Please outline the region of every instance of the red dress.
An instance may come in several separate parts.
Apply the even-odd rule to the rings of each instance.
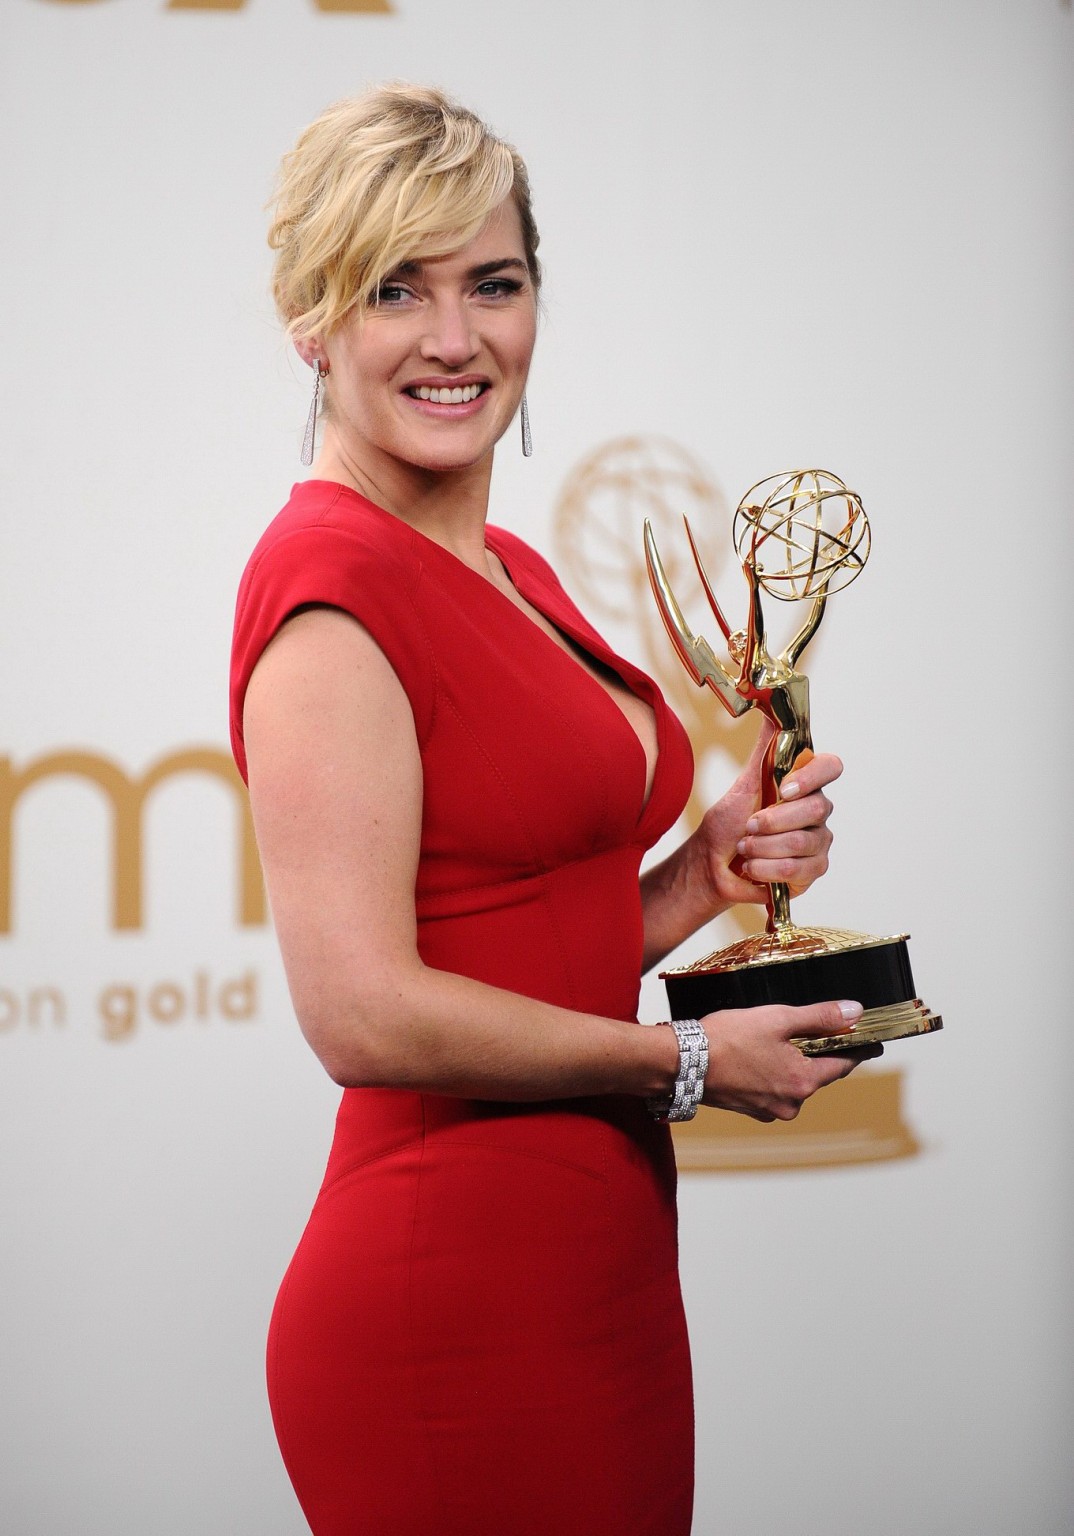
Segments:
[[[604,1097],[535,1104],[470,1101],[413,1091],[345,1089],[323,1187],[276,1301],[267,1368],[274,1421],[287,1468],[315,1536],[687,1536],[691,1518],[693,1445],[690,1364],[677,1269],[674,1159],[668,1134],[634,1097]],[[241,705],[252,669],[271,636],[299,605],[320,602],[351,612],[376,639],[402,682],[413,709],[425,777],[417,903],[419,951],[425,963],[581,1012],[635,1020],[643,939],[638,879],[641,856],[680,815],[693,769],[687,737],[650,679],[613,654],[568,599],[547,564],[512,534],[489,527],[487,541],[524,597],[576,643],[619,674],[656,712],[660,758],[647,804],[641,742],[607,691],[487,580],[409,526],[334,482],[300,484],[257,546],[240,586],[233,653],[232,730],[236,760],[245,774]]]

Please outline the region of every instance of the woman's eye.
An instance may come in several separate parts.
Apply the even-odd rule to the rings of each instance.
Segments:
[[[479,296],[492,298],[514,294],[520,291],[522,286],[520,282],[507,278],[494,278],[486,280],[479,284],[476,291]]]
[[[375,301],[376,305],[389,305],[401,303],[407,296],[408,291],[402,284],[386,282],[381,284],[377,291]]]

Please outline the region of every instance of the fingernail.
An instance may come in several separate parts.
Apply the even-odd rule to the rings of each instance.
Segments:
[[[757,817],[752,817],[746,825],[745,830],[747,834],[753,834],[757,832],[759,828],[759,822]]]
[[[838,1006],[843,1019],[849,1023],[855,1023],[863,1016],[863,1006],[857,1001],[844,1000],[839,1002]]]
[[[789,779],[783,782],[780,789],[780,795],[782,799],[792,798],[796,796],[800,793],[800,785],[797,780]]]

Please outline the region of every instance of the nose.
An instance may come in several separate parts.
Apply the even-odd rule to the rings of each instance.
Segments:
[[[451,298],[438,301],[429,311],[427,328],[420,344],[421,356],[427,361],[438,361],[449,367],[459,368],[470,362],[480,349],[480,344],[464,300]]]

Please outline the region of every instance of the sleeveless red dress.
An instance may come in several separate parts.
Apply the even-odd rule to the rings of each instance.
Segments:
[[[275,1304],[268,1349],[269,1398],[284,1459],[314,1536],[686,1536],[691,1523],[693,1438],[690,1362],[677,1270],[674,1156],[667,1131],[631,1096],[526,1104],[468,1101],[412,1091],[345,1089],[324,1184]],[[345,487],[315,480],[298,486],[257,547],[239,588],[233,656],[231,724],[236,761],[245,775],[242,702],[256,659],[287,616],[305,603],[335,605],[359,619],[384,651],[410,698],[423,762],[424,805],[416,901],[420,953],[425,963],[578,1011],[636,1019],[643,938],[638,879],[641,856],[679,816],[692,782],[690,744],[653,682],[611,651],[570,602],[547,564],[512,534],[489,527],[487,541],[524,597],[574,642],[617,673],[655,709],[660,753],[650,799],[644,804],[645,758],[637,736],[605,689],[496,588],[435,543]]]

